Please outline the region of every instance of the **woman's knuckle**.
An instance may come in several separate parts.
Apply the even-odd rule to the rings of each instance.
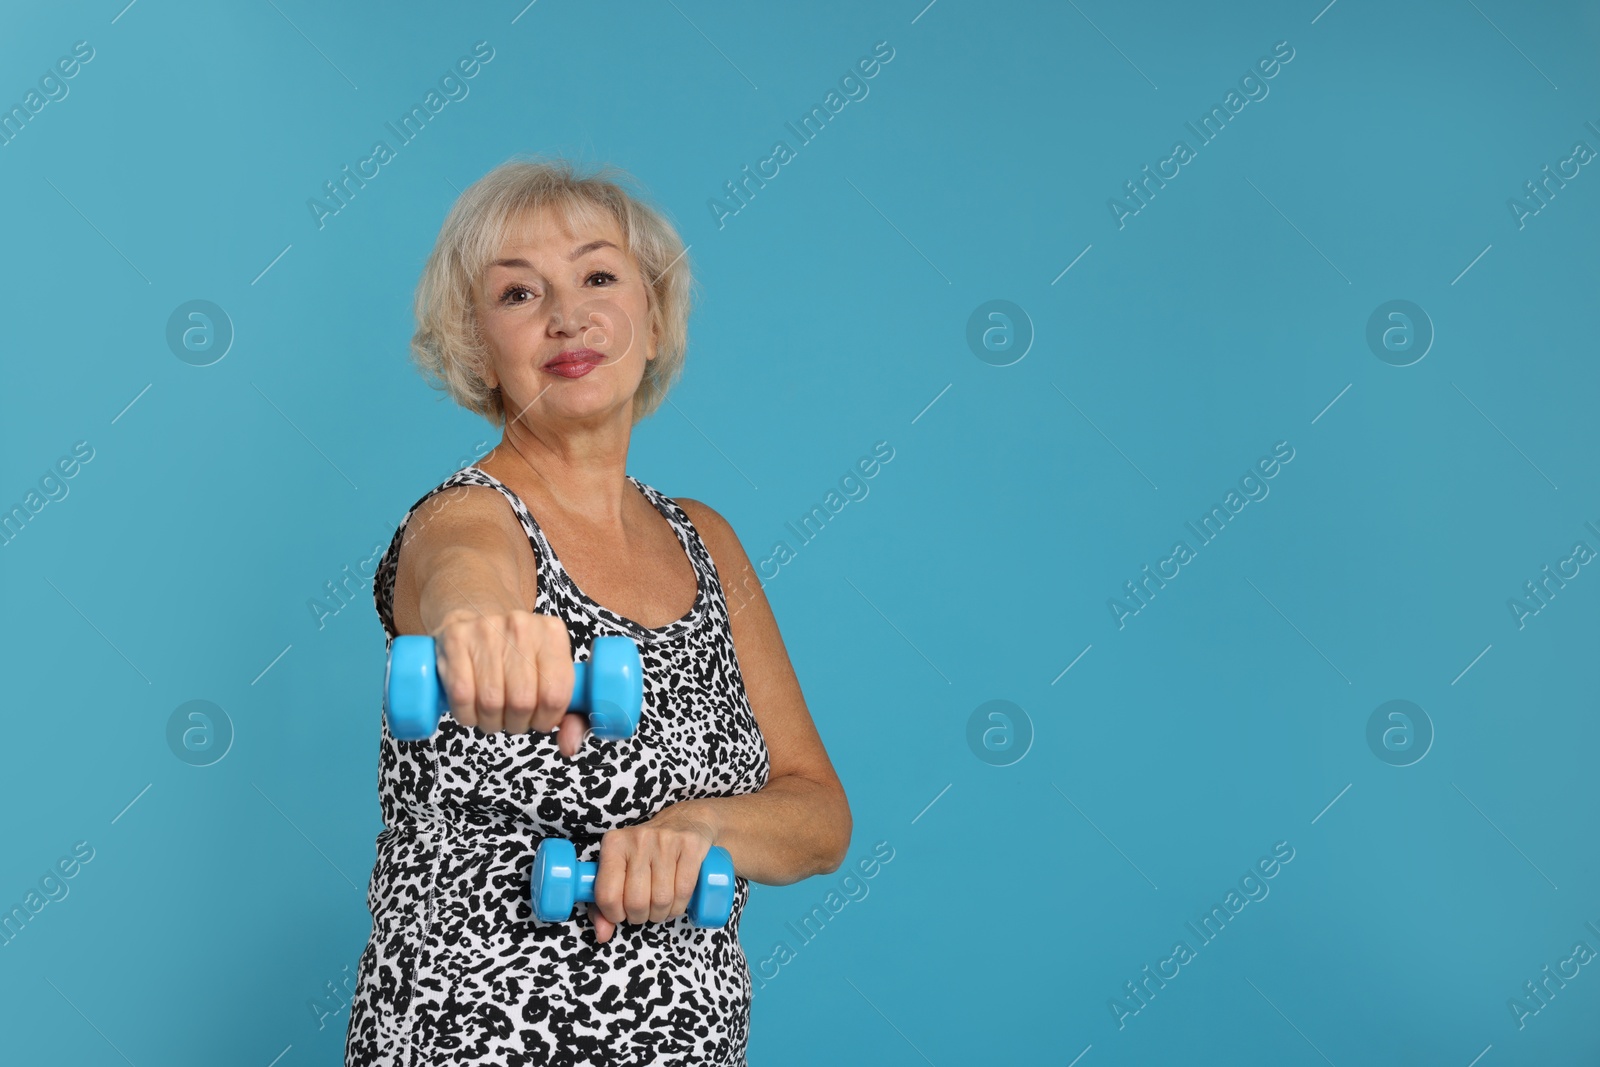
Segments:
[[[537,681],[537,690],[536,703],[540,711],[557,715],[566,711],[569,703],[570,691],[563,693],[559,679],[547,674],[540,676]]]
[[[518,673],[507,680],[505,701],[507,708],[523,715],[531,714],[536,708],[536,688],[532,681],[523,674]]]

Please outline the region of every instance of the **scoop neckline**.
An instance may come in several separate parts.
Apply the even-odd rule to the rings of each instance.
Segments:
[[[580,588],[550,544],[541,527],[521,496],[507,484],[475,464],[464,469],[476,472],[507,493],[515,500],[522,516],[526,518],[542,550],[554,562],[561,581],[572,596],[593,615],[650,642],[667,639],[697,623],[702,615],[708,598],[704,574],[694,555],[687,533],[646,485],[629,473],[624,476],[668,523],[689,561],[695,575],[696,596],[687,614],[660,627],[648,627],[598,603]]]

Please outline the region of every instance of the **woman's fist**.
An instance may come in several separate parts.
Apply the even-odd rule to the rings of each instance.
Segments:
[[[717,829],[702,801],[691,800],[670,805],[646,823],[610,830],[602,837],[594,886],[594,901],[588,905],[588,913],[595,926],[598,943],[609,941],[619,923],[661,922],[686,913],[704,862],[716,840]]]
[[[516,609],[498,614],[455,613],[433,632],[440,681],[455,719],[463,726],[474,726],[487,733],[559,732],[559,750],[569,758],[574,756],[588,728],[584,716],[566,711],[576,682],[571,643],[563,619]]]

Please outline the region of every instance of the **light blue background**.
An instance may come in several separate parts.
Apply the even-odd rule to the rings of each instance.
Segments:
[[[96,855],[0,953],[4,1058],[21,1064],[338,1064],[348,1012],[316,1015],[367,938],[383,639],[367,593],[318,628],[306,602],[385,542],[407,505],[498,438],[426,386],[407,364],[413,286],[456,193],[510,155],[542,151],[625,166],[681,228],[702,290],[684,379],[633,440],[632,474],[720,509],[758,561],[879,440],[895,457],[765,588],[855,814],[851,864],[884,841],[895,856],[810,944],[789,932],[846,874],[754,890],[742,934],[753,967],[783,938],[798,950],[755,996],[752,1064],[1592,1064],[1600,1054],[1600,965],[1587,965],[1519,1028],[1507,1002],[1583,942],[1600,951],[1596,683],[1600,570],[1587,566],[1520,629],[1506,602],[1600,526],[1594,306],[1600,176],[1590,164],[1520,229],[1506,203],[1581,140],[1600,150],[1596,7],[1577,3],[1020,4],[484,4],[110,3],[8,11],[0,41],[0,102],[9,108],[79,39],[96,55],[0,154],[7,232],[0,507],[10,508],[80,439],[95,456],[1,553],[8,716],[0,906],[18,903],[78,840]],[[720,229],[706,204],[882,40],[895,57],[796,159]],[[1281,40],[1295,50],[1268,88],[1121,229],[1106,205]],[[1295,459],[1123,629],[1106,605],[1281,440]],[[495,58],[320,230],[306,204],[481,39]],[[1295,854],[1217,938],[1120,1028],[1109,1005],[1279,841]],[[1393,298],[1420,304],[1437,333],[1425,359],[1395,368],[1366,346],[1367,318]],[[225,359],[195,368],[167,348],[168,316],[196,298],[220,304],[237,334]],[[236,733],[225,759],[194,768],[167,747],[168,717],[195,698],[222,706]],[[1424,759],[1396,768],[1367,746],[1367,719],[1392,698],[1418,703],[1437,733]],[[965,340],[973,310],[1001,298],[1025,310],[1032,347],[1009,367],[979,360]],[[1009,767],[984,763],[966,740],[975,708],[1001,698],[1024,710],[1032,745]]]

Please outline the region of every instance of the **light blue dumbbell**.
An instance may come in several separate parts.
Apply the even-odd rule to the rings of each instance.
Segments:
[[[546,838],[538,845],[531,875],[530,898],[535,917],[544,922],[568,920],[576,903],[594,901],[594,884],[598,864],[591,862],[578,862],[574,845],[566,839]],[[720,846],[712,846],[701,867],[686,912],[694,927],[722,928],[731,916],[735,892],[735,876],[730,854]]]
[[[587,714],[594,736],[607,740],[626,738],[635,732],[641,715],[643,691],[641,657],[636,643],[626,636],[601,636],[594,639],[590,661],[575,663],[575,680],[568,710]],[[398,740],[423,740],[433,735],[444,712],[448,710],[448,698],[438,676],[435,643],[431,636],[399,635],[391,641],[385,679],[385,713],[391,735]]]

